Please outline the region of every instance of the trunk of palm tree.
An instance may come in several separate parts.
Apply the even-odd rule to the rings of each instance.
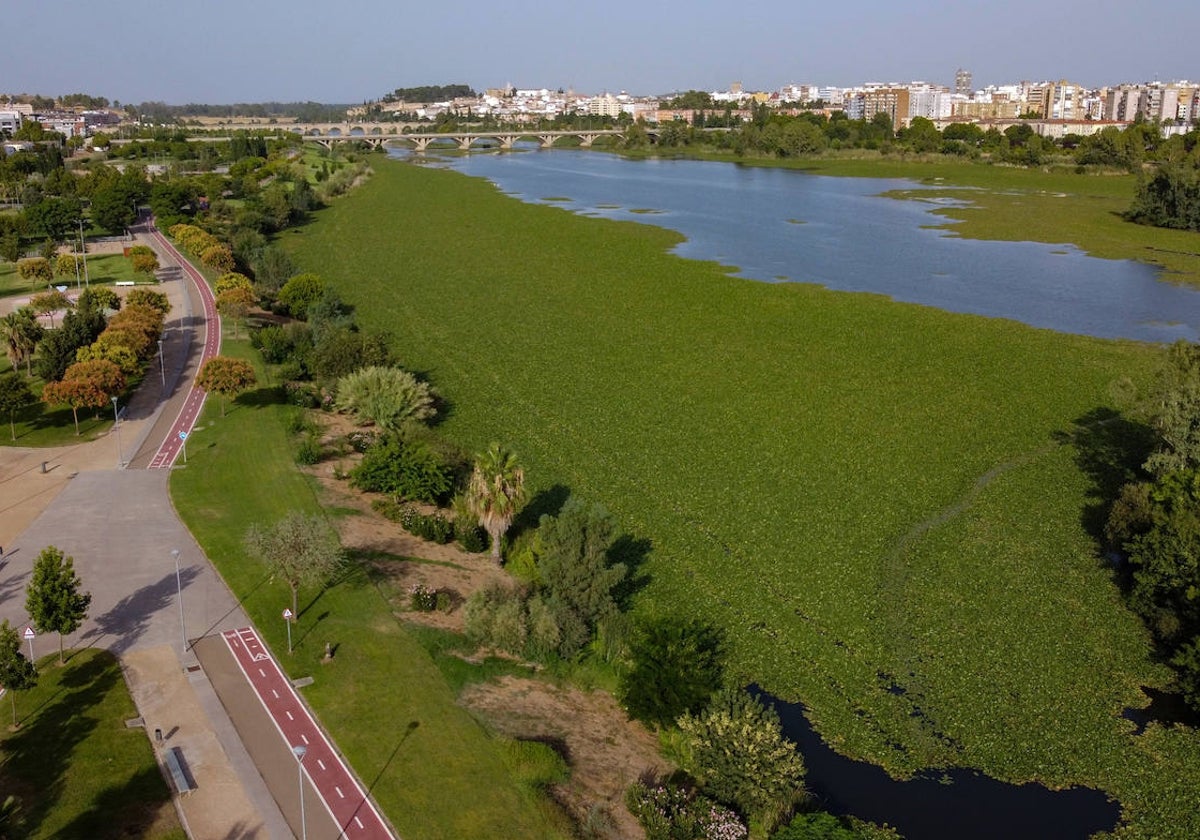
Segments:
[[[80,436],[80,432],[78,424],[77,409],[75,406],[72,406],[73,418],[74,418],[75,432],[76,436]]]
[[[488,529],[489,534],[491,538],[491,555],[498,565],[501,564],[501,543],[503,532],[494,526]]]

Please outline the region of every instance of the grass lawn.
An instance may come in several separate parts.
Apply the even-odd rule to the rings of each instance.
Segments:
[[[171,804],[171,794],[155,762],[152,747],[143,730],[125,728],[124,721],[137,715],[115,658],[105,651],[89,649],[73,652],[64,668],[57,665],[57,653],[40,661],[39,686],[16,696],[17,715],[22,725],[14,733],[6,724],[0,731],[0,792],[19,796],[23,831],[18,836],[34,838],[111,838],[136,837],[182,840],[185,836]],[[0,716],[11,721],[10,698],[0,699]]]
[[[762,284],[728,277],[717,266],[671,257],[676,234],[646,226],[578,217],[551,207],[524,205],[465,175],[380,161],[374,179],[285,239],[302,267],[327,277],[356,309],[360,323],[391,332],[404,365],[428,374],[453,406],[441,429],[468,448],[500,440],[519,451],[537,491],[560,484],[611,509],[628,532],[653,543],[639,609],[707,615],[729,631],[736,674],[809,706],[816,728],[838,749],[904,774],[926,766],[967,765],[1011,781],[1096,785],[1122,801],[1129,837],[1200,836],[1194,793],[1200,786],[1200,740],[1193,732],[1154,726],[1137,738],[1121,710],[1148,705],[1139,686],[1171,687],[1171,671],[1153,661],[1146,632],[1123,604],[1085,523],[1097,492],[1069,440],[1077,424],[1090,424],[1110,410],[1110,385],[1120,377],[1147,378],[1159,351],[1136,343],[1100,341],[800,284]]]
[[[122,281],[142,282],[143,278],[135,274],[130,260],[119,253],[114,254],[88,255],[87,262],[89,282],[102,285],[110,285]],[[31,290],[29,282],[19,276],[15,263],[0,262],[0,297],[15,295],[25,297],[45,290],[40,288]],[[55,283],[69,286],[72,293],[75,289],[75,277],[55,277]]]
[[[314,675],[317,682],[303,691],[323,723],[403,838],[521,837],[568,837],[562,820],[525,779],[529,755],[489,736],[455,701],[455,695],[426,651],[404,628],[375,584],[360,570],[349,573],[323,593],[301,592],[301,613],[294,629],[297,653],[280,663],[293,676]],[[180,515],[277,653],[287,650],[285,630],[279,615],[291,599],[284,583],[270,581],[265,567],[245,554],[242,539],[251,523],[273,523],[294,509],[312,515],[320,512],[313,487],[294,465],[292,439],[285,429],[285,418],[296,409],[278,403],[278,389],[261,387],[230,406],[224,419],[215,400],[207,403],[201,425],[189,439],[187,466],[173,472],[170,491]],[[247,343],[226,341],[222,353],[251,357]],[[326,641],[338,647],[333,664],[319,664]]]

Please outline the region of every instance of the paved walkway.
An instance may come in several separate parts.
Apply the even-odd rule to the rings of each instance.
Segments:
[[[204,326],[202,302],[177,265],[160,255],[165,266],[160,288],[172,302],[159,370],[151,371],[122,414],[122,422],[101,440],[53,449],[0,448],[0,616],[21,627],[29,622],[23,604],[34,557],[47,545],[55,545],[74,557],[76,570],[93,596],[89,621],[66,643],[107,648],[118,655],[133,697],[150,731],[163,730],[162,748],[180,747],[198,790],[175,801],[192,838],[289,838],[291,831],[189,645],[195,638],[247,625],[248,619],[178,518],[167,495],[168,470],[118,469],[118,465],[147,466],[183,408],[200,356]],[[35,655],[44,655],[58,646],[54,636],[35,639]]]

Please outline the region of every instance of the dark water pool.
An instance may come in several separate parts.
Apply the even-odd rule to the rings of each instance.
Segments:
[[[844,757],[828,747],[810,725],[802,705],[783,702],[752,686],[750,691],[778,712],[786,736],[797,744],[807,765],[807,786],[822,808],[838,815],[851,815],[896,828],[908,840],[1084,840],[1094,833],[1115,829],[1121,812],[1117,803],[1098,790],[1079,787],[1056,792],[1038,784],[1011,785],[968,769],[937,770],[902,781],[895,780],[878,766]]]

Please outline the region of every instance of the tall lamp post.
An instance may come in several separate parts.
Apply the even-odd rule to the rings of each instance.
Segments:
[[[117,451],[117,467],[119,470],[122,466],[122,448],[119,428],[120,424],[118,412],[118,398],[114,394],[111,398],[114,411],[114,430],[116,431]]]
[[[302,745],[294,745],[292,750],[297,759],[298,773],[298,789],[300,801],[301,831],[301,840],[307,840],[305,811],[304,804],[304,795],[302,763],[307,751],[306,747]]]
[[[160,375],[162,387],[165,392],[165,363],[163,355],[163,340],[160,338],[158,342],[160,361]]]
[[[180,553],[180,549],[173,549],[171,552],[174,562],[177,585],[177,598],[179,606],[181,627],[182,653],[186,656],[187,650],[186,629],[184,617],[184,609],[182,599],[181,582],[179,561]]]

